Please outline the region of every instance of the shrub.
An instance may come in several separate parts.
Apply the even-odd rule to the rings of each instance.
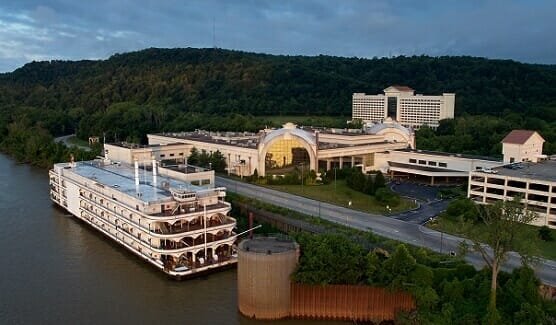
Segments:
[[[547,226],[546,225],[539,228],[538,233],[539,238],[544,241],[552,241],[554,240],[553,235],[551,229]]]

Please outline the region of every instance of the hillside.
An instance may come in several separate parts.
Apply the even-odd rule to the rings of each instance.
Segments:
[[[388,86],[394,84],[408,85],[424,94],[440,94],[445,91],[457,93],[456,114],[499,114],[505,110],[522,111],[556,100],[556,66],[523,64],[517,62],[468,57],[404,57],[373,59],[364,59],[323,56],[312,57],[292,56],[277,56],[216,49],[152,49],[115,55],[106,60],[96,61],[58,61],[29,63],[11,73],[0,75],[0,104],[17,106],[21,105],[54,109],[84,108],[87,112],[102,110],[117,102],[154,103],[177,106],[180,111],[211,113],[236,113],[262,115],[314,114],[319,115],[351,115],[351,93],[356,92],[379,93]]]
[[[191,130],[196,128],[254,131],[273,123],[264,116],[337,116],[344,121],[351,117],[352,92],[381,93],[388,85],[399,84],[411,86],[419,93],[433,95],[448,92],[456,92],[456,124],[443,125],[439,133],[421,132],[417,139],[419,148],[498,156],[500,139],[512,128],[531,128],[540,131],[547,141],[548,153],[556,151],[556,66],[525,64],[513,61],[466,57],[430,57],[424,56],[364,59],[323,56],[279,56],[218,49],[151,49],[115,55],[106,60],[32,62],[10,73],[0,74],[0,136],[8,139],[0,141],[0,149],[11,152],[23,150],[26,137],[18,133],[36,127],[35,134],[60,135],[76,132],[80,138],[106,133],[107,141],[121,140],[142,141],[146,133],[167,130]],[[488,119],[468,117],[488,114]]]

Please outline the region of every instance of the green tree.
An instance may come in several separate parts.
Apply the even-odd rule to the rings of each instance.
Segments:
[[[197,148],[196,147],[192,147],[192,148],[190,151],[190,153],[187,162],[190,165],[198,165],[199,163],[199,152]]]
[[[480,219],[484,226],[479,232],[476,227],[465,225],[465,230],[467,237],[471,239],[472,243],[471,249],[480,253],[483,259],[491,271],[491,276],[490,295],[488,308],[489,316],[493,319],[497,319],[496,301],[498,284],[497,282],[500,269],[507,257],[508,252],[515,251],[521,252],[525,262],[526,254],[529,250],[526,243],[530,240],[523,238],[524,234],[522,225],[531,223],[538,217],[534,212],[524,209],[520,201],[520,197],[516,197],[510,201],[500,201],[493,205],[479,206],[479,211]],[[462,249],[466,249],[464,243]]]

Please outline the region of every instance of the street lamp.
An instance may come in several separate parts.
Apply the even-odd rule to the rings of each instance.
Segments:
[[[334,190],[336,194],[336,172],[337,168],[335,166],[334,169]]]
[[[302,194],[304,191],[304,162],[302,162],[301,164],[302,180],[301,178],[302,188]]]

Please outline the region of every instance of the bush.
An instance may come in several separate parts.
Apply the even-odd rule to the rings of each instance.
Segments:
[[[400,202],[400,200],[399,195],[386,188],[380,188],[376,190],[375,195],[376,200],[380,202],[380,203],[384,205],[388,205],[391,207],[397,206]]]
[[[553,235],[551,229],[547,226],[546,225],[539,228],[538,233],[539,238],[544,241],[552,241],[554,240]]]
[[[475,223],[479,217],[479,213],[475,205],[472,200],[467,198],[463,199],[453,200],[447,207],[445,215],[448,219],[453,221],[457,221],[461,218],[466,221],[471,221]]]

